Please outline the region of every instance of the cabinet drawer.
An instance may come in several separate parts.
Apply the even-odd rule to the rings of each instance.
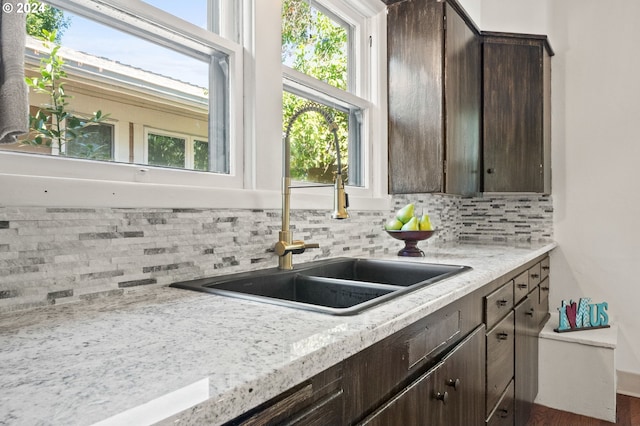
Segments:
[[[541,268],[541,281],[545,279],[545,278],[549,276],[550,266],[550,259],[551,258],[547,257],[540,262]]]
[[[549,313],[549,278],[547,277],[539,284],[539,292],[538,305],[536,309],[539,314],[539,319],[540,323],[544,322],[544,321]]]
[[[507,283],[484,298],[485,306],[485,321],[488,329],[490,329],[509,313],[513,307],[514,294],[513,289],[513,280]]]
[[[529,288],[531,289],[539,284],[541,280],[541,264],[539,263],[530,268],[529,271]]]
[[[513,311],[505,318],[492,330],[487,335],[487,377],[486,388],[487,400],[486,413],[490,413],[493,409],[514,375],[514,314]]]
[[[512,380],[509,385],[501,397],[494,410],[490,415],[486,423],[489,426],[513,426],[515,421],[514,412],[515,407],[514,394],[514,383]]]
[[[529,271],[526,271],[514,279],[514,305],[519,303],[525,297],[526,297],[529,291]]]

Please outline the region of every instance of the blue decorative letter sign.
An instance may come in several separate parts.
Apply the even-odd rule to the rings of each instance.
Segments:
[[[591,304],[591,298],[581,298],[577,304],[571,300],[567,301],[563,300],[561,305],[558,309],[559,313],[559,327],[553,331],[560,332],[575,331],[588,329],[601,328],[609,328],[608,322],[609,318],[607,313],[608,303],[604,302],[597,304]]]

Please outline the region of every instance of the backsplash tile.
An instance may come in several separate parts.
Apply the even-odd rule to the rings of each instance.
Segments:
[[[466,199],[462,199],[459,208],[459,214],[460,228],[458,236],[460,240],[488,240],[501,241],[514,240],[535,241],[550,240],[553,236],[553,208],[551,196],[539,196],[505,195],[503,196]]]
[[[152,286],[164,286],[176,281],[277,266],[277,258],[272,250],[281,225],[280,211],[256,209],[145,209],[0,207],[0,312],[120,295]],[[536,240],[552,238],[552,203],[549,197],[532,196],[477,198],[470,199],[438,194],[395,195],[390,211],[350,211],[350,219],[342,221],[331,220],[329,211],[292,210],[291,225],[295,238],[321,245],[295,257],[297,263],[324,258],[395,253],[402,247],[402,243],[389,237],[382,229],[395,210],[410,202],[416,203],[416,214],[428,213],[439,232],[430,240],[420,243],[422,249],[438,241],[515,239]]]

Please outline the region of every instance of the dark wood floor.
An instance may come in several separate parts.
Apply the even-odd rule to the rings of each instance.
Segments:
[[[535,405],[530,420],[526,426],[611,426],[613,423],[553,409],[546,407]],[[640,426],[640,399],[618,394],[617,397],[617,420],[616,425],[627,426]]]

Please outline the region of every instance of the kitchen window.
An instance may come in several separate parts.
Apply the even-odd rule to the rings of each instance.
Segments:
[[[73,155],[52,155],[49,151],[27,145],[22,153],[7,145],[0,146],[0,197],[5,205],[145,207],[280,208],[283,95],[321,103],[331,108],[345,134],[341,141],[347,159],[349,194],[352,208],[379,209],[386,199],[386,19],[384,3],[377,0],[322,0],[311,4],[348,33],[346,88],[282,63],[282,3],[257,0],[194,0],[186,3],[166,0],[50,0],[45,2],[73,17],[70,25],[94,27],[97,31],[84,37],[87,44],[66,45],[63,33],[61,50],[71,75],[66,90],[71,96],[68,111],[79,116],[99,110],[107,117],[95,124],[111,134],[110,159],[92,160]],[[185,139],[184,163],[163,158],[149,162],[148,130],[163,137]],[[320,189],[295,191],[292,207],[323,208],[331,204],[331,194]],[[40,40],[28,39],[26,67],[36,74],[40,59],[47,54]],[[150,55],[132,55],[139,63],[116,56],[141,43],[147,45]],[[115,37],[96,38],[103,26],[127,38],[116,42]],[[171,54],[175,66],[161,69]],[[187,3],[197,11],[196,18],[184,8]],[[80,152],[71,144],[61,152]],[[37,108],[47,102],[38,93]],[[111,54],[102,54],[98,48],[111,48]]]
[[[369,106],[363,86],[356,83],[362,78],[367,78],[368,36],[365,32],[364,20],[344,2],[312,0],[283,0],[282,27],[283,96],[283,123],[285,127],[294,113],[310,100],[325,106],[338,126],[338,133],[343,170],[341,172],[348,185],[363,186],[366,157],[364,156],[363,119]],[[332,183],[335,172],[335,150],[332,145],[333,139],[321,115],[307,112],[305,116],[297,120],[305,124],[294,123],[290,133],[292,178],[301,181]]]
[[[228,187],[241,187],[243,174],[241,109],[242,105],[242,48],[239,43],[241,8],[235,0],[196,0],[186,3],[161,0],[103,0],[52,0],[44,3],[47,17],[56,17],[52,25],[29,22],[25,60],[25,74],[30,80],[30,104],[35,107],[30,133],[11,146],[0,146],[0,150],[56,156],[59,167],[52,163],[53,173],[65,178],[71,168],[88,179],[95,170],[85,163],[65,164],[75,158],[110,162],[101,167],[100,179],[111,175],[116,180],[122,180],[123,164],[168,166],[172,168],[194,168],[194,142],[190,138],[190,155],[179,165],[176,157],[163,157],[147,162],[149,140],[145,132],[146,127],[160,127],[172,133],[197,133],[198,170],[210,172],[209,177],[198,176],[198,183]],[[146,182],[172,180],[177,184],[188,184],[197,179],[162,168],[147,174]],[[88,120],[97,121],[59,133],[59,129],[70,128],[69,123]],[[41,29],[56,33],[55,40],[43,40]],[[52,64],[56,62],[59,73],[47,80]],[[22,159],[30,167],[43,159],[35,158]],[[64,90],[64,97],[53,98],[59,90]],[[110,140],[98,147],[98,138]],[[110,122],[120,123],[116,133]],[[76,111],[93,111],[89,117]],[[63,113],[55,113],[56,108],[62,108]]]

